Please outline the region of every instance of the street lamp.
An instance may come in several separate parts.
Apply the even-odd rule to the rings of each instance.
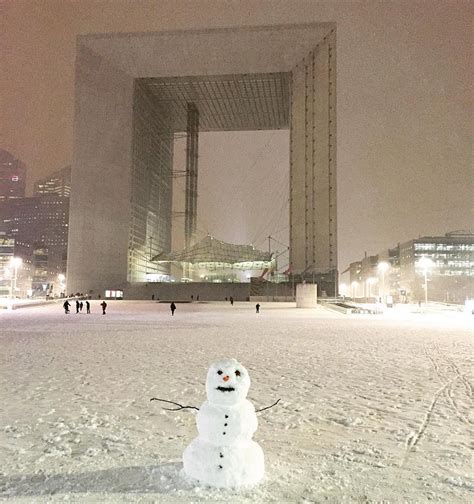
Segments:
[[[345,283],[341,283],[339,286],[339,290],[341,295],[344,297],[347,295],[347,285]]]
[[[426,306],[428,302],[428,287],[427,278],[428,270],[434,266],[434,262],[428,257],[424,256],[422,256],[418,262],[418,266],[423,270],[424,274],[424,279],[425,301]]]
[[[382,299],[384,302],[385,298],[385,282],[384,277],[385,279],[385,273],[389,268],[390,267],[388,263],[383,261],[377,264],[379,265],[377,266],[378,270],[382,275]]]
[[[13,281],[12,294],[12,298],[14,297],[14,293],[17,289],[18,268],[21,267],[23,260],[19,257],[12,257],[10,261],[11,268],[12,266],[14,270],[13,278],[12,276]]]

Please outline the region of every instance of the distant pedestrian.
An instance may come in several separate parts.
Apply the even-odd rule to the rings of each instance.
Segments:
[[[152,293],[151,300],[154,300],[155,299],[155,295],[153,294]]]
[[[191,295],[191,302],[195,301],[194,300],[194,295]]]
[[[86,308],[87,314],[90,314],[90,302],[86,300]]]
[[[170,304],[170,308],[172,316],[174,316],[174,313],[176,309],[176,306],[174,302],[173,302]]]
[[[102,314],[105,315],[106,313],[107,304],[104,299],[100,305],[102,308]]]
[[[197,302],[199,302],[199,295],[197,295],[197,299],[196,297]]]
[[[76,300],[76,314],[78,314],[80,309],[80,305],[79,300]]]
[[[64,310],[65,310],[65,314],[68,314],[69,312],[70,303],[69,303],[67,299],[63,304]]]
[[[226,303],[228,300],[228,298],[226,296],[225,299]]]
[[[83,303],[84,302],[80,301],[79,306],[80,312],[82,312],[83,308]]]
[[[234,300],[232,296],[228,299],[230,299],[230,303],[232,307],[234,303]]]
[[[259,313],[260,307],[261,306],[258,302],[256,305],[256,313]]]

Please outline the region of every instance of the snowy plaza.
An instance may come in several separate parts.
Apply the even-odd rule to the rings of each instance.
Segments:
[[[474,489],[469,445],[472,431],[472,317],[456,311],[393,310],[381,315],[343,315],[324,309],[296,309],[292,303],[263,303],[258,315],[252,303],[180,303],[173,318],[168,304],[145,301],[110,301],[105,317],[100,314],[99,301],[92,301],[92,314],[64,314],[60,304],[0,311],[0,461],[0,497],[15,502],[154,502],[163,503],[212,502],[258,503],[355,502],[472,502]],[[210,488],[188,480],[183,471],[182,452],[197,435],[195,410],[165,411],[163,403],[149,401],[152,396],[199,408],[206,397],[206,376],[210,363],[223,358],[235,358],[247,368],[251,381],[248,398],[258,410],[281,400],[278,405],[258,414],[258,428],[252,438],[262,447],[265,458],[265,479],[255,487],[236,489]]]

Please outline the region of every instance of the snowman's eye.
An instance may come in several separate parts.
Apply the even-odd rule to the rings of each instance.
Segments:
[[[236,370],[235,372],[236,376],[240,376],[241,374],[239,370]]]
[[[218,370],[217,374],[220,375],[224,374],[223,373],[223,371],[222,370]]]

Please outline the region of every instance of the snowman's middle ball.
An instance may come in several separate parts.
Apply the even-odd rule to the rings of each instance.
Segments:
[[[212,364],[208,371],[206,383],[206,390],[208,401],[212,404],[230,406],[236,404],[244,400],[248,393],[251,384],[249,375],[246,369],[234,359],[226,359]]]

